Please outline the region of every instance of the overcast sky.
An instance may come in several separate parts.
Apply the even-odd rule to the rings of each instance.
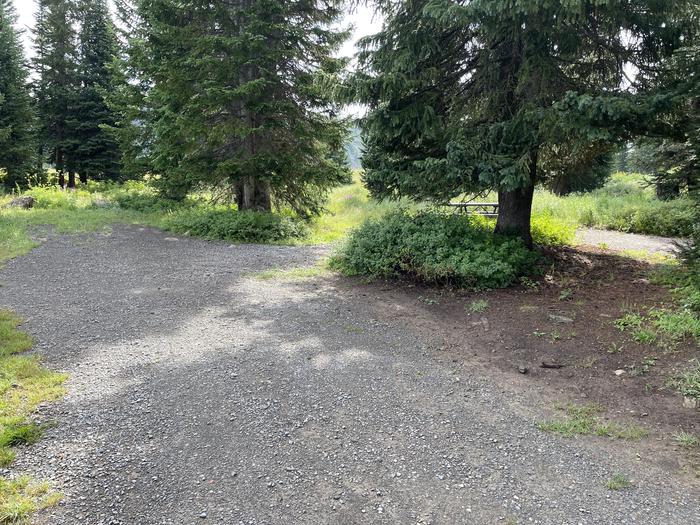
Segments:
[[[345,24],[352,24],[355,28],[355,33],[352,39],[343,47],[342,54],[345,56],[351,56],[354,52],[354,44],[356,40],[363,37],[377,32],[380,28],[381,24],[380,19],[374,16],[373,11],[366,7],[357,7],[353,13],[347,14]],[[30,30],[34,25],[34,16],[36,9],[36,4],[34,0],[14,0],[14,4],[19,16],[18,24],[20,28],[24,30],[24,40],[28,55],[32,53],[31,46],[31,40]]]

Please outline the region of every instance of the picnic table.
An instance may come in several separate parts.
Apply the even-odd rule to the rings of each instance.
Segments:
[[[455,208],[459,211],[470,214],[496,218],[498,217],[499,203],[488,203],[466,202],[454,202],[448,204],[448,206]]]

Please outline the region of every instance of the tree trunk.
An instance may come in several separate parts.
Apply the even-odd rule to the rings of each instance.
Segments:
[[[88,178],[87,173],[81,171],[79,174],[79,179],[81,184],[87,184],[88,180]]]
[[[75,189],[76,185],[75,180],[76,182],[75,173],[76,172],[70,171],[69,170],[68,181],[68,188],[73,189]]]
[[[535,183],[537,179],[537,164],[538,156],[535,150],[531,156],[529,185],[512,191],[499,191],[498,195],[499,201],[499,212],[495,232],[499,234],[516,236],[520,237],[528,248],[533,248],[533,242],[531,232],[531,217]]]
[[[61,170],[62,171],[58,171],[58,184],[61,189],[64,189],[65,187],[65,176],[63,171]]]
[[[257,180],[253,177],[249,177],[236,185],[236,197],[239,210],[244,211],[248,210],[250,211],[271,212],[271,201],[269,183]]]

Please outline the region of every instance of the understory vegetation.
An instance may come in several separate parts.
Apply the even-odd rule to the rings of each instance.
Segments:
[[[32,347],[32,338],[17,329],[20,321],[12,312],[0,310],[0,466],[6,467],[11,464],[15,456],[14,447],[34,444],[41,436],[42,428],[31,421],[31,416],[39,404],[59,399],[64,393],[63,383],[66,379],[65,375],[52,372],[42,367],[37,356],[21,355]],[[25,518],[37,509],[55,503],[60,496],[51,492],[47,484],[34,482],[28,477],[9,479],[0,477],[0,523],[15,523]]]
[[[521,240],[492,234],[492,224],[479,218],[429,211],[414,213],[399,209],[376,220],[369,220],[351,234],[346,244],[331,261],[332,267],[348,275],[366,275],[374,277],[394,277],[407,276],[428,283],[446,284],[475,289],[508,287],[523,276],[533,272],[540,256],[526,247]],[[566,243],[572,233],[563,228],[559,228],[550,221],[534,221],[533,232],[536,241],[540,236],[546,243]]]

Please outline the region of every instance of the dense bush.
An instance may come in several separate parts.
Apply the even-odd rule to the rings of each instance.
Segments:
[[[291,217],[278,214],[255,212],[240,212],[228,207],[193,208],[180,210],[169,215],[163,222],[163,228],[178,233],[186,234],[214,240],[224,240],[236,242],[263,243],[278,242],[305,237],[307,229],[304,223]]]
[[[342,250],[331,259],[331,266],[349,275],[366,275],[378,277],[391,277],[406,276],[430,283],[442,283],[477,289],[505,287],[511,285],[521,276],[532,273],[539,259],[539,255],[527,249],[520,240],[494,235],[486,224],[482,221],[465,216],[451,215],[425,211],[414,214],[399,210],[390,213],[379,219],[369,220],[351,234]]]

